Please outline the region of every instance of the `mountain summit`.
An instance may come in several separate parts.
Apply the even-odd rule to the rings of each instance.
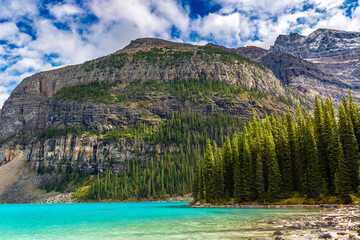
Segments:
[[[304,59],[308,59],[324,57],[331,57],[335,56],[348,54],[353,53],[360,54],[360,32],[349,32],[337,30],[327,29],[318,29],[309,35],[305,36],[295,33],[291,33],[288,35],[280,35],[276,40],[274,45],[269,48],[273,51],[278,51],[282,52],[289,53],[297,57]]]
[[[290,54],[294,56],[311,62],[317,65],[318,68],[324,72],[333,75],[356,88],[360,88],[360,33],[328,29],[319,29],[307,36],[303,36],[296,33],[292,33],[288,35],[280,35],[276,40],[274,45],[269,49],[272,50]]]

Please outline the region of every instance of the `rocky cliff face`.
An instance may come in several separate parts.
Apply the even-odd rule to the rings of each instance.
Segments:
[[[286,91],[280,82],[267,68],[262,68],[251,62],[235,60],[231,62],[223,62],[220,54],[205,53],[207,51],[198,51],[198,47],[186,44],[178,44],[156,39],[140,39],[132,42],[128,47],[111,55],[78,65],[36,74],[26,79],[14,90],[2,109],[0,121],[0,138],[3,139],[21,130],[27,135],[31,134],[35,135],[58,119],[58,111],[67,111],[68,115],[73,113],[68,107],[72,108],[71,104],[65,103],[60,104],[53,100],[54,94],[63,87],[94,82],[123,83],[128,84],[137,80],[143,81],[152,80],[159,82],[168,82],[177,79],[188,79],[213,78],[231,84],[265,92],[275,96],[286,96]],[[99,114],[103,111],[91,106],[81,106],[74,110],[82,115]],[[155,47],[163,49],[159,52],[148,52]],[[110,112],[104,114],[114,114]],[[83,122],[79,119],[75,121]]]
[[[307,36],[304,36],[294,33],[287,35],[280,35],[273,46],[269,50],[287,53],[299,58],[304,59],[315,64],[319,69],[334,76],[350,85],[355,89],[359,88],[360,75],[358,74],[360,66],[360,32],[350,32],[327,29],[319,29]]]
[[[304,59],[331,57],[342,55],[346,55],[352,53],[360,54],[360,33],[356,32],[350,32],[328,29],[319,29],[307,36],[303,36],[296,33],[292,33],[288,35],[280,35],[276,40],[274,45],[269,50],[289,53],[297,57]]]
[[[329,74],[328,71],[324,71],[317,65],[311,62],[299,58],[287,53],[267,50],[257,47],[249,46],[251,47],[245,47],[233,49],[228,49],[228,50],[241,55],[266,66],[273,72],[275,76],[285,84],[291,87],[311,104],[316,94],[324,98],[331,96],[335,102],[339,102],[342,100],[342,96],[347,94],[348,88],[353,89],[356,100],[360,102],[360,93],[352,85],[335,75]],[[294,41],[301,38],[296,35],[292,35],[288,37]],[[224,49],[224,47],[213,45],[212,46]]]
[[[281,83],[269,69],[231,52],[211,47],[201,47],[187,44],[175,43],[157,39],[137,39],[124,49],[110,55],[77,65],[36,74],[23,80],[5,103],[1,112],[0,125],[0,165],[6,164],[14,159],[18,154],[22,154],[29,163],[30,168],[42,174],[33,178],[33,185],[45,189],[47,184],[62,179],[62,174],[66,171],[77,171],[87,175],[102,173],[109,169],[121,175],[128,167],[129,161],[136,160],[144,164],[152,157],[162,154],[180,151],[179,146],[146,143],[146,141],[133,139],[112,140],[103,136],[115,129],[131,129],[141,123],[151,126],[164,122],[177,112],[193,112],[207,117],[221,112],[245,119],[252,117],[254,109],[257,114],[286,111],[287,103],[298,104],[301,98]],[[200,87],[198,93],[190,88],[183,90],[187,82],[203,84],[213,80],[236,89],[236,94],[229,95],[221,91],[203,94]],[[64,132],[64,129],[73,130],[77,132]],[[49,131],[56,134],[46,135]]]

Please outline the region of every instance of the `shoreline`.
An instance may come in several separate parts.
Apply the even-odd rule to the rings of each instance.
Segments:
[[[276,222],[269,222],[266,227],[272,228],[273,232],[271,236],[267,235],[265,239],[287,240],[304,239],[324,239],[353,240],[360,239],[360,214],[359,216],[360,206],[350,206],[342,207],[329,211],[321,211],[317,214],[307,216],[297,219],[288,220],[284,219]]]
[[[292,240],[301,239],[305,240],[318,239],[358,240],[360,240],[360,205],[321,204],[316,204],[312,205],[308,204],[292,205],[262,204],[241,204],[225,205],[203,204],[198,203],[190,204],[182,207],[195,208],[211,208],[254,209],[300,209],[317,210],[312,214],[291,218],[282,217],[279,219],[262,224],[259,230],[263,233],[261,237],[250,238],[252,239],[259,239]]]
[[[198,202],[197,203],[185,205],[181,207],[198,208],[240,208],[261,209],[319,209],[319,210],[323,209],[327,209],[331,210],[340,208],[341,206],[350,207],[354,206],[356,205],[352,205],[330,204],[288,204],[284,205],[278,204],[232,204],[228,205],[224,204],[212,204],[208,203],[202,204]]]

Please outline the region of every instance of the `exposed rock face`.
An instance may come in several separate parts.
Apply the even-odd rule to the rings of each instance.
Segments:
[[[328,73],[335,76],[339,79],[351,85],[353,89],[358,89],[360,78],[359,72],[360,64],[360,32],[350,32],[327,29],[319,29],[307,36],[303,36],[298,34],[292,33],[288,35],[280,35],[275,42],[274,46],[269,49],[273,51],[278,51],[291,54],[296,57],[304,59],[313,63],[324,72]]]
[[[205,116],[214,115],[219,111],[245,119],[251,117],[254,109],[256,113],[266,113],[286,111],[287,105],[279,99],[292,101],[298,103],[298,96],[281,83],[268,68],[236,55],[227,58],[212,49],[186,44],[170,42],[158,39],[137,39],[122,50],[107,56],[77,65],[36,74],[23,80],[5,103],[1,112],[0,125],[0,165],[7,165],[20,154],[24,157],[29,169],[23,168],[21,176],[0,197],[1,202],[11,202],[15,197],[17,202],[28,202],[40,200],[36,194],[26,192],[30,185],[34,188],[47,189],[47,183],[60,182],[67,171],[79,171],[86,176],[110,170],[121,175],[128,169],[129,161],[135,160],[140,168],[145,167],[151,158],[156,159],[163,153],[179,152],[182,146],[154,144],[147,143],[143,140],[108,140],[103,135],[115,128],[125,129],[133,127],[140,122],[152,125],[169,118],[176,112],[195,112]],[[215,79],[233,86],[254,90],[266,96],[252,99],[246,94],[223,95],[219,93],[206,95],[204,100],[196,101],[180,98],[177,93],[168,89],[169,83],[179,80],[207,81],[211,79]],[[90,84],[96,82],[106,82],[111,86],[107,90],[109,98],[98,100],[91,98],[85,100],[68,98],[59,98],[58,92],[65,87]],[[68,134],[45,137],[37,137],[46,129],[85,128],[87,133]],[[165,87],[142,87],[151,82]],[[126,101],[119,100],[118,96],[126,97]],[[23,192],[27,197],[21,197]],[[195,95],[201,99],[205,97]],[[15,188],[20,190],[14,192]]]
[[[136,158],[145,162],[149,157],[148,152],[161,153],[162,148],[159,146],[148,144],[142,141],[131,141],[125,140],[117,142],[106,140],[100,140],[97,136],[79,135],[68,135],[35,142],[32,146],[31,150],[27,156],[28,160],[32,169],[38,169],[40,165],[45,169],[52,167],[56,170],[59,168],[65,169],[69,162],[74,169],[78,169],[82,171],[86,174],[95,174],[98,172],[104,172],[111,165],[114,172],[121,174],[126,170],[127,162]]]
[[[346,55],[351,53],[355,53],[360,54],[360,33],[356,32],[349,32],[336,30],[326,29],[319,29],[307,36],[303,36],[296,33],[292,33],[288,35],[280,35],[276,40],[274,45],[269,50],[289,53],[297,57],[304,59],[315,58],[332,57],[342,55]]]
[[[78,65],[40,73],[27,78],[14,90],[2,108],[0,123],[0,140],[21,130],[27,135],[36,135],[45,127],[51,125],[58,120],[58,111],[67,113],[73,117],[74,111],[68,111],[67,107],[71,108],[76,106],[63,106],[52,99],[55,93],[63,87],[93,82],[121,82],[125,84],[138,80],[152,80],[160,82],[166,82],[181,79],[215,78],[230,84],[256,89],[277,96],[285,96],[286,92],[280,81],[267,68],[262,68],[250,62],[225,63],[215,56],[203,55],[196,54],[198,47],[186,44],[173,43],[157,39],[140,39],[133,42],[125,49],[111,55]],[[174,51],[181,52],[185,50],[194,54],[176,58],[170,58],[172,64],[164,65],[164,61],[150,61],[145,58],[136,59],[130,52],[135,52],[153,47],[166,47]],[[91,106],[83,106],[73,110],[89,117],[100,113],[106,110]],[[113,59],[117,62],[125,62],[120,66],[113,67]],[[107,114],[103,112],[103,117]]]
[[[336,102],[340,102],[343,95],[346,95],[349,88],[354,89],[352,85],[342,80],[338,77],[327,73],[323,71],[315,64],[310,62],[293,56],[293,55],[281,52],[276,52],[267,50],[257,47],[249,46],[251,47],[245,47],[234,49],[227,49],[230,51],[237,53],[254,61],[262,64],[269,68],[275,75],[279,79],[285,84],[290,86],[304,97],[310,104],[316,95],[321,96],[325,98],[331,96]],[[360,94],[355,90],[354,95],[357,101],[360,101]],[[213,46],[225,49],[224,47],[213,45]],[[291,39],[295,38],[292,34]]]

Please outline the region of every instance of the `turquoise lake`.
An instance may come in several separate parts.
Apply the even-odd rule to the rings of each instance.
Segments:
[[[0,205],[0,239],[27,239],[81,239],[165,239],[235,239],[260,236],[273,229],[264,229],[268,221],[305,215],[314,214],[308,210],[264,209],[225,209],[203,208],[184,208],[174,207],[188,204],[184,202],[168,202],[164,203],[152,202],[144,203],[90,203],[68,204],[30,204]]]

